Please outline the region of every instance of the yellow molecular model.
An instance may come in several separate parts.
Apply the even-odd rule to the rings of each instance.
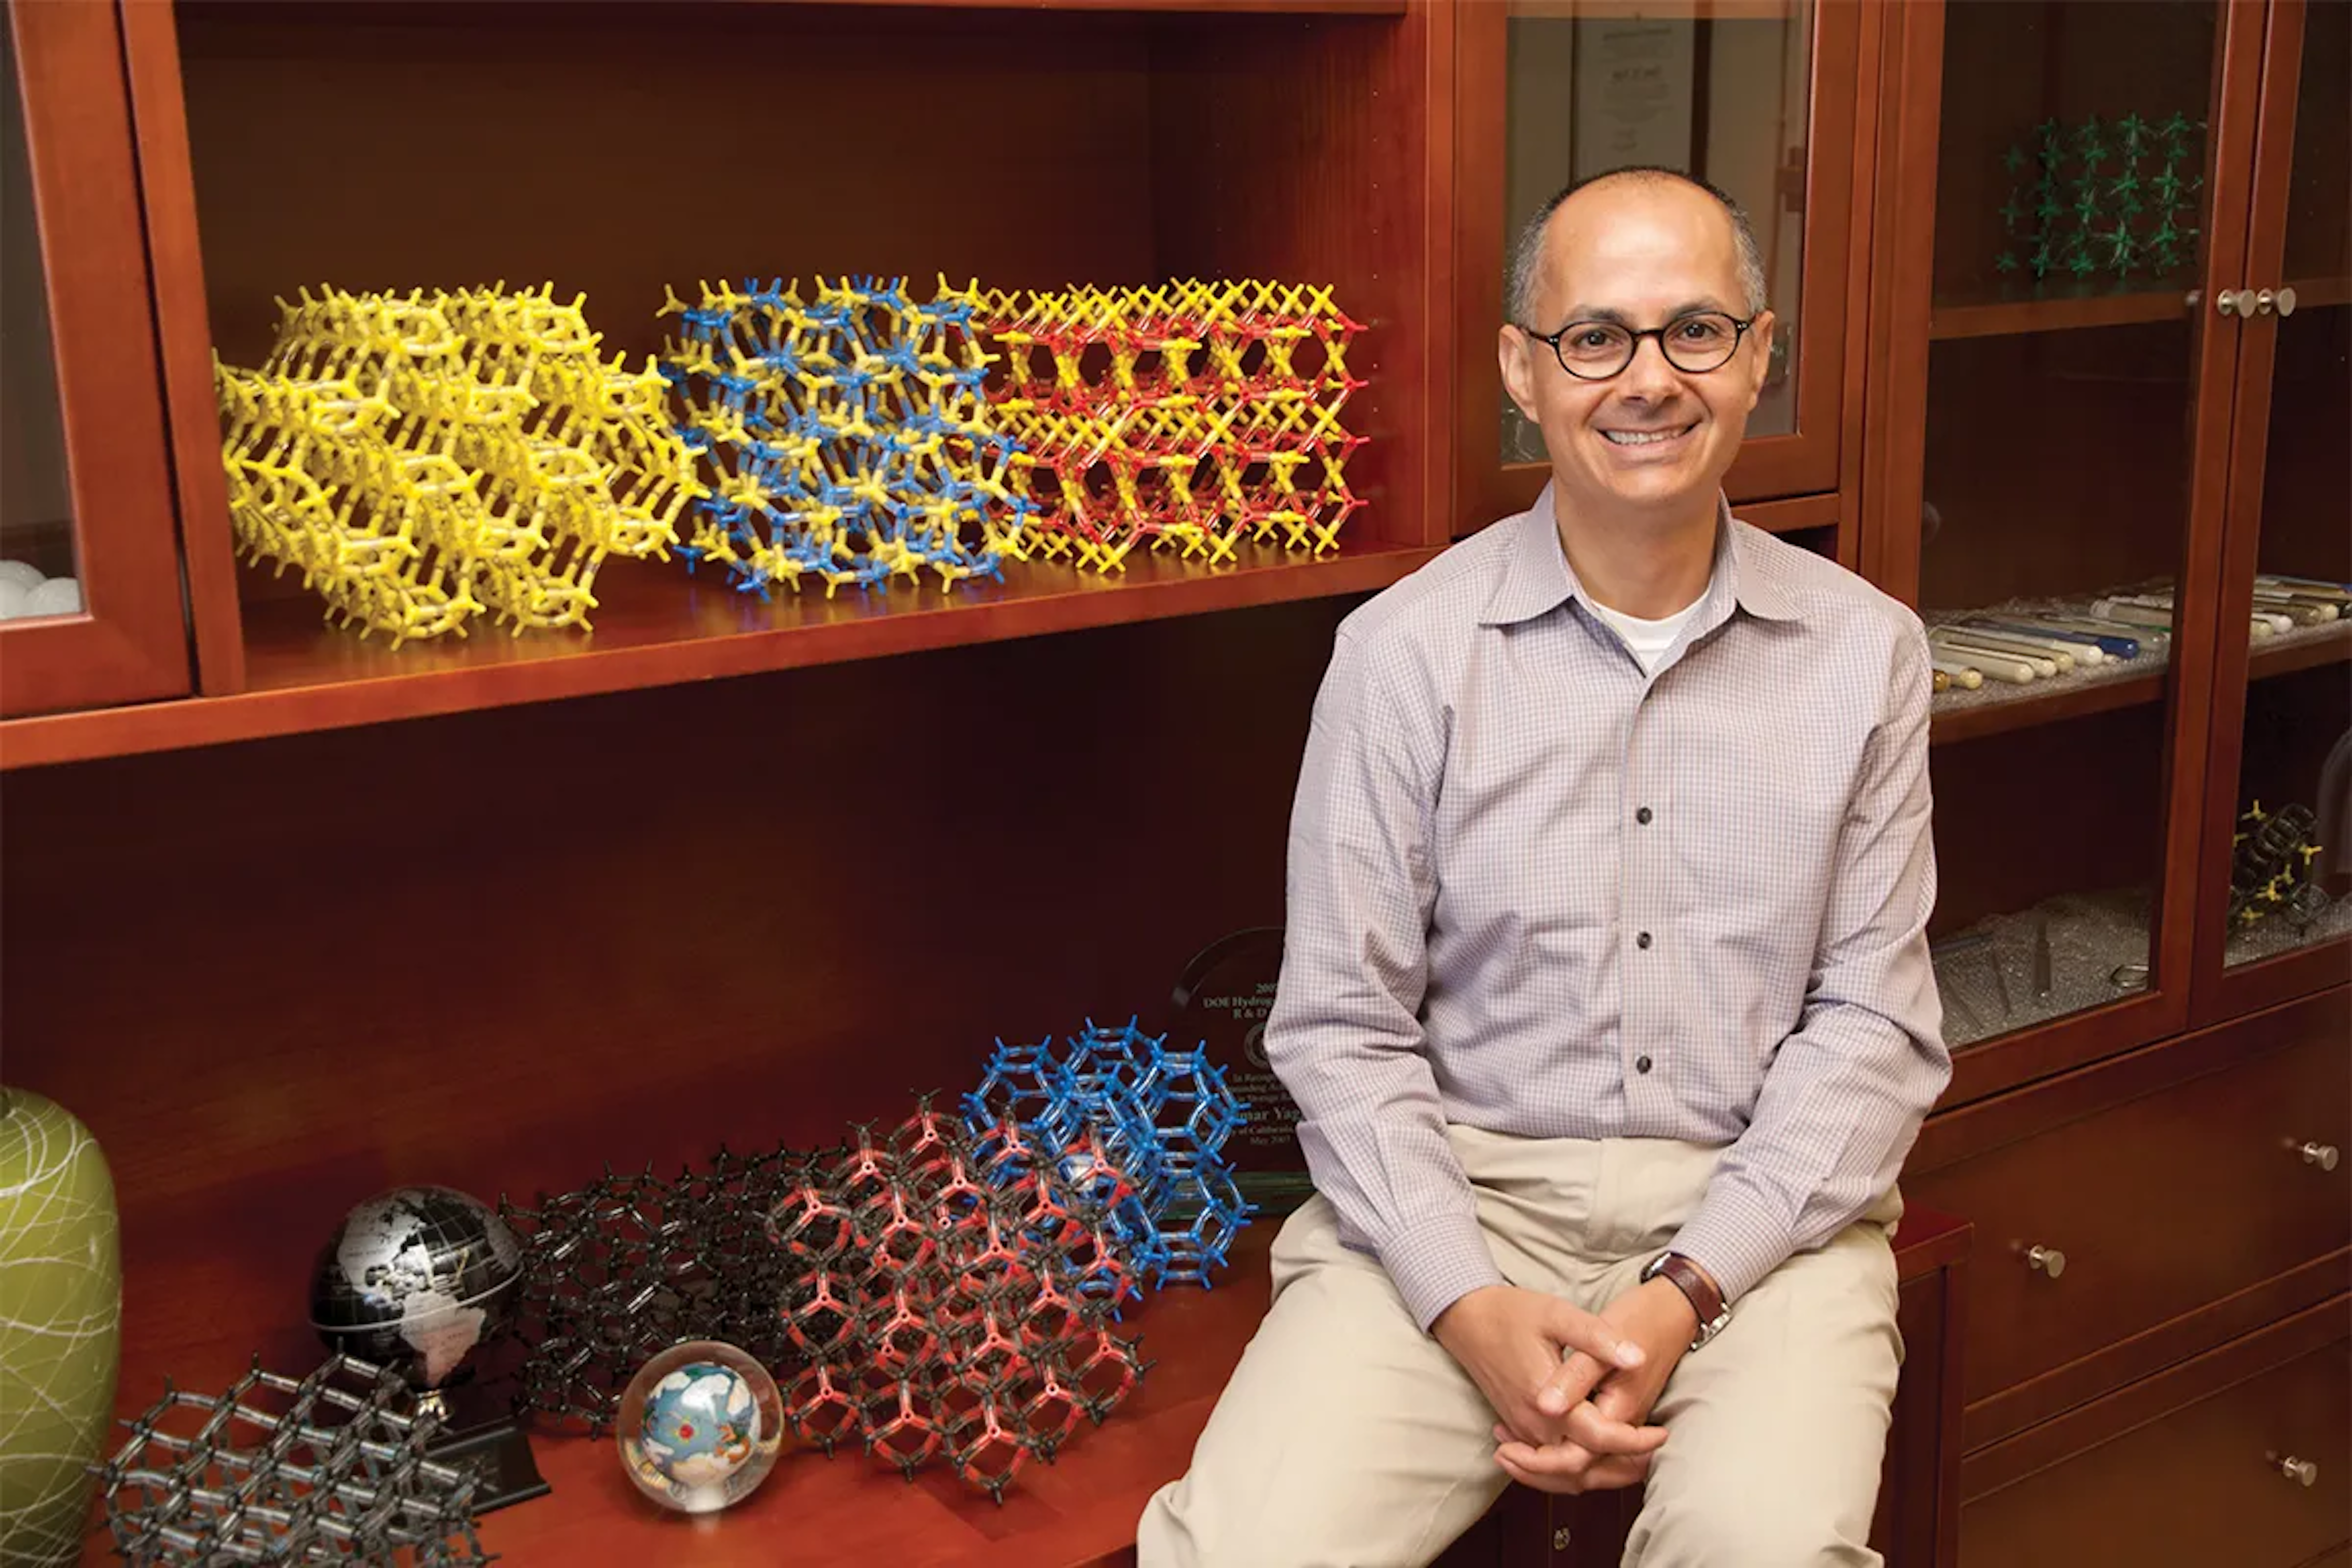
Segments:
[[[457,632],[483,610],[521,630],[588,625],[595,572],[607,554],[667,557],[681,510],[701,494],[686,445],[669,429],[663,379],[649,361],[640,373],[601,360],[579,299],[559,305],[551,288],[509,293],[502,285],[471,291],[353,294],[330,288],[284,302],[276,346],[258,372],[215,364],[232,518],[246,557],[297,568],[344,624],[387,634],[394,645]]]
[[[1333,304],[1331,288],[1246,279],[982,295],[979,321],[1006,364],[1004,384],[991,396],[991,416],[1031,454],[1042,552],[1106,572],[1118,570],[1139,540],[1215,563],[1233,560],[1244,538],[1319,553],[1337,549],[1339,529],[1362,501],[1349,489],[1343,466],[1362,440],[1339,423],[1345,403],[1366,383],[1350,375],[1344,355],[1361,327]]]

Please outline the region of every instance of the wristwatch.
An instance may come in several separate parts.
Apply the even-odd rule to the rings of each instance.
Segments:
[[[1671,1281],[1686,1298],[1697,1317],[1698,1328],[1689,1348],[1694,1352],[1706,1344],[1730,1321],[1730,1312],[1720,1293],[1698,1267],[1681,1255],[1670,1251],[1660,1255],[1643,1268],[1638,1279],[1643,1283],[1661,1276]]]

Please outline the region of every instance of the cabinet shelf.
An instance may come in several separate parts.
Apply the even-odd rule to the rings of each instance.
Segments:
[[[390,648],[383,640],[324,626],[315,598],[247,596],[242,612],[249,689],[240,694],[21,719],[0,725],[0,769],[196,746],[735,676],[1374,590],[1402,578],[1438,552],[1371,541],[1316,561],[1269,546],[1244,550],[1239,564],[1213,567],[1139,552],[1125,574],[1105,578],[1055,563],[1011,563],[1003,584],[861,594],[782,595],[767,605],[674,563],[610,561],[598,577],[594,631],[509,635],[484,621],[468,637]]]
[[[2063,721],[2158,700],[2164,689],[2165,668],[2160,659],[2151,668],[2102,680],[2092,677],[2046,690],[2038,686],[2015,689],[2013,697],[2005,689],[1992,700],[1937,710],[1931,712],[1931,744],[1948,744],[2020,729]]]
[[[2253,648],[2249,662],[2249,680],[2257,680],[2289,674],[2325,664],[2352,661],[2352,622],[2340,621],[2318,627],[2300,628]]]
[[[2032,333],[2160,322],[2185,318],[2192,308],[2189,288],[2117,293],[2063,286],[2029,299],[1938,303],[1931,309],[1929,336],[1936,341]],[[2298,310],[2352,303],[2352,278],[2320,278],[2293,281]]]
[[[876,5],[887,8],[927,8],[993,10],[1338,15],[1402,15],[1407,10],[1407,0],[770,0],[770,3],[844,6]]]
[[[781,1555],[809,1565],[887,1563],[911,1568],[1076,1568],[1120,1561],[1150,1492],[1182,1471],[1212,1405],[1265,1310],[1269,1253],[1279,1215],[1252,1224],[1235,1244],[1233,1268],[1210,1289],[1169,1287],[1129,1312],[1120,1332],[1139,1332],[1152,1368],[1135,1394],[1099,1428],[1085,1428],[1055,1464],[1025,1468],[1001,1509],[941,1468],[927,1471],[909,1486],[858,1453],[788,1452],[759,1491],[721,1516],[697,1521],[664,1512],[641,1498],[622,1472],[611,1440],[533,1436],[534,1457],[555,1489],[550,1498],[489,1515],[480,1530],[483,1547],[518,1563],[638,1561],[698,1568],[773,1563]]]
[[[2028,299],[1935,304],[1930,312],[1929,337],[1936,341],[2032,333],[2158,322],[2187,318],[2190,309],[2188,288],[2133,292],[2096,291],[2064,287]]]
[[[1951,743],[2017,729],[2062,721],[2160,700],[2164,692],[2165,667],[2160,661],[2152,668],[2105,677],[2078,675],[2056,685],[1983,690],[1964,707],[1940,700],[1931,717],[1931,743]],[[2249,659],[2249,680],[2261,680],[2333,662],[2352,662],[2352,622],[2338,622],[2317,626],[2298,628],[2256,645]]]

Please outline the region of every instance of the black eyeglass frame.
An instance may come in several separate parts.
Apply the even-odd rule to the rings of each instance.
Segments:
[[[1664,359],[1672,367],[1686,374],[1706,374],[1722,368],[1737,357],[1747,332],[1766,311],[1759,311],[1743,320],[1726,311],[1698,310],[1681,314],[1656,328],[1634,330],[1619,321],[1588,318],[1572,321],[1551,334],[1541,333],[1519,322],[1511,323],[1525,335],[1549,347],[1564,373],[1584,382],[1602,382],[1623,374],[1638,355],[1643,340],[1655,338]],[[1665,334],[1678,325],[1700,317],[1717,317],[1734,324],[1734,340],[1720,360],[1704,369],[1694,369],[1679,363],[1669,347]],[[1560,347],[1561,341],[1578,328],[1590,326],[1605,327],[1626,332],[1629,342],[1622,363],[1606,374],[1591,374],[1570,366]]]

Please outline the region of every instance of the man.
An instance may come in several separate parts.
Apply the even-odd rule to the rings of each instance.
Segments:
[[[1558,1491],[1646,1484],[1625,1562],[1654,1568],[1876,1563],[1866,1543],[1900,1355],[1891,1246],[1897,1170],[1949,1069],[1923,931],[1935,896],[1927,775],[1928,652],[1916,616],[1833,564],[1731,520],[1719,491],[1766,374],[1774,325],[1747,220],[1720,192],[1667,170],[1627,170],[1572,187],[1539,214],[1518,249],[1498,357],[1511,398],[1544,435],[1553,478],[1534,508],[1467,541],[1347,618],[1317,704],[1291,827],[1287,948],[1266,1048],[1294,1098],[1318,1194],[1286,1223],[1274,1248],[1275,1301],[1199,1441],[1191,1473],[1153,1498],[1140,1525],[1142,1568],[1366,1568],[1428,1563],[1511,1481]]]

